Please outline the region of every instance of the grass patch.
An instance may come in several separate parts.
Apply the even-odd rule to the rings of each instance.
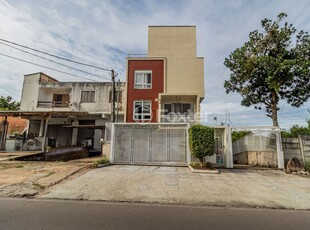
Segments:
[[[40,190],[44,190],[45,188],[46,187],[42,185],[37,183],[33,183],[33,187],[34,186]]]
[[[94,167],[96,168],[101,165],[108,164],[111,162],[107,159],[103,157],[104,158],[101,158],[94,163],[93,166]]]
[[[25,166],[23,165],[16,165],[15,168],[23,168]]]

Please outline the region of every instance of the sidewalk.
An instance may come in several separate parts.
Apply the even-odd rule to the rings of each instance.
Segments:
[[[243,207],[258,207],[275,208],[298,209],[310,209],[310,178],[304,178],[294,175],[288,175],[281,171],[275,170],[264,170],[260,171],[244,170],[221,170],[221,174],[214,175],[206,174],[192,174],[187,167],[168,167],[146,166],[126,166],[114,165],[90,171],[80,177],[67,182],[54,189],[48,193],[38,197],[45,198],[98,200],[109,201],[147,202],[164,203],[171,203],[220,206]]]

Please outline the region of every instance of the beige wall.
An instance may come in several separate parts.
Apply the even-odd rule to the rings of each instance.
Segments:
[[[171,94],[176,93],[180,93],[196,95],[203,100],[204,96],[204,59],[196,57],[196,26],[149,26],[148,43],[148,57],[166,57],[167,61],[166,65],[167,69],[165,93]]]
[[[21,104],[20,109],[22,111],[32,111],[36,110],[37,106],[39,90],[38,84],[39,86],[40,73],[35,73],[37,74],[29,75],[25,75],[23,85],[21,100]]]
[[[251,151],[247,151],[249,152],[244,152],[236,154],[233,156],[234,160],[237,160],[237,164],[246,164],[253,165],[262,166],[269,167],[267,166],[277,167],[277,155],[275,152],[267,151],[261,152]]]

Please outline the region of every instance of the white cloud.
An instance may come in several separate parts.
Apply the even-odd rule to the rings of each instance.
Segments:
[[[264,17],[275,19],[277,14],[283,11],[289,13],[288,21],[292,23],[299,29],[310,30],[310,2],[306,0],[268,1],[245,1],[241,0],[235,1],[202,0],[188,1],[128,1],[122,0],[100,1],[85,1],[81,0],[61,1],[26,1],[14,0],[8,1],[0,0],[0,19],[1,23],[0,32],[0,37],[53,53],[96,65],[106,68],[115,68],[123,81],[125,76],[126,55],[130,53],[147,53],[147,25],[197,25],[197,55],[205,57],[205,99],[202,105],[203,110],[225,115],[227,109],[232,114],[241,117],[243,122],[270,123],[270,119],[265,117],[262,111],[258,114],[256,110],[240,106],[241,97],[237,94],[226,94],[223,86],[224,80],[229,78],[229,72],[223,65],[224,59],[236,48],[242,45],[248,38],[249,32],[260,28],[260,22]],[[78,81],[83,80],[19,62],[0,56],[0,91],[1,95],[12,95],[15,99],[19,100],[21,92],[23,75],[32,72],[43,71],[62,81]],[[286,106],[280,116],[280,122],[287,124],[297,123],[304,124],[301,119],[305,120],[307,116],[306,109],[310,107],[309,101],[301,109],[296,109]],[[88,76],[21,53],[0,45],[0,52],[74,73],[83,76]],[[109,79],[109,73],[91,70],[95,73]]]

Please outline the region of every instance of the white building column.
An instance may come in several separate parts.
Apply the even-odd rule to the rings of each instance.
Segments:
[[[77,146],[77,142],[78,128],[73,128],[72,133],[72,140],[71,145],[73,146]]]
[[[39,137],[42,137],[44,134],[44,120],[45,119],[41,118],[39,132]]]
[[[225,147],[224,152],[224,167],[227,168],[233,168],[233,153],[232,142],[231,131],[231,127],[227,126],[229,127],[225,127],[224,138],[224,143]]]

